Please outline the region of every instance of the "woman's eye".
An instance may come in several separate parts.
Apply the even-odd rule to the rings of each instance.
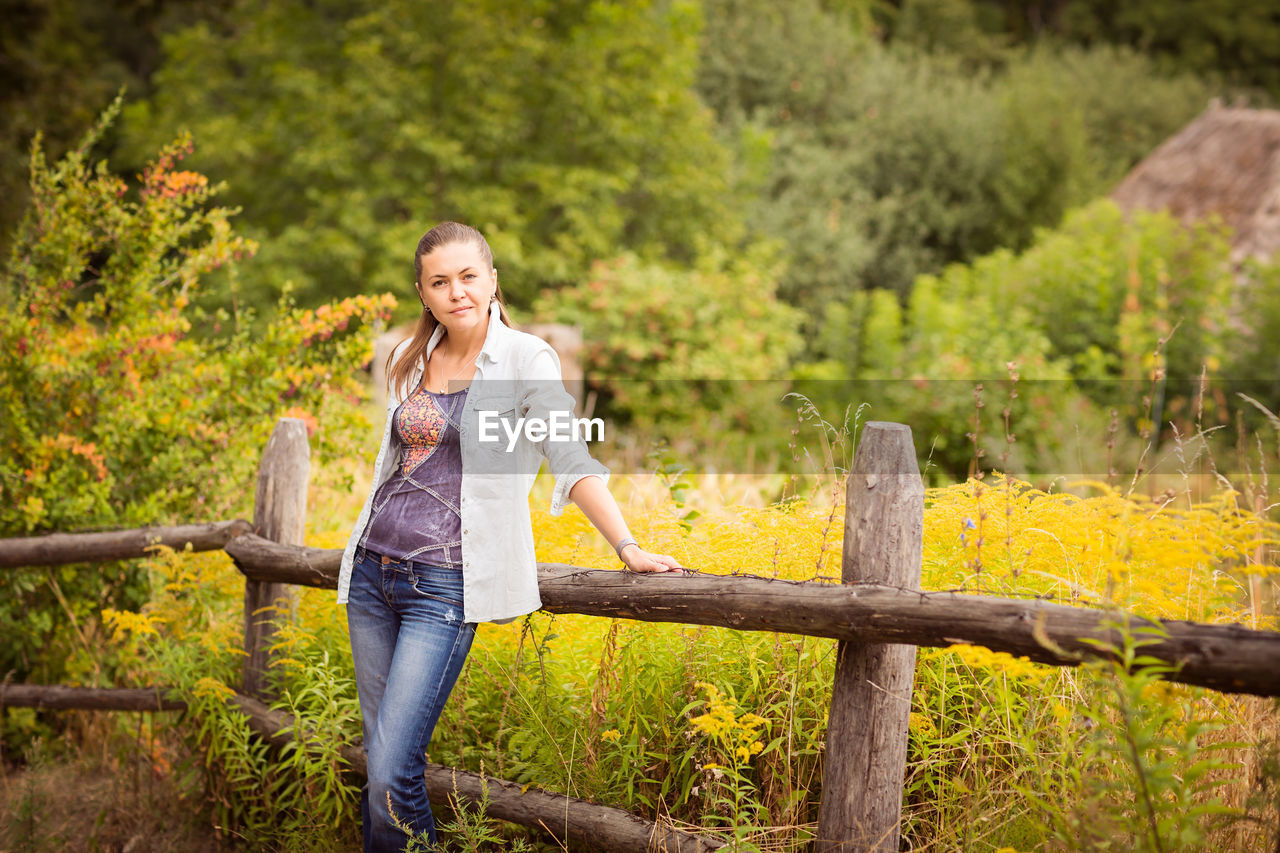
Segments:
[[[476,275],[472,273],[473,274],[468,274],[463,277],[468,280],[476,278]]]

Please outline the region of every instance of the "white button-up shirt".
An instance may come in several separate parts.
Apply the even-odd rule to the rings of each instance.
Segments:
[[[553,349],[541,339],[504,325],[496,303],[491,307],[487,333],[463,411],[460,432],[462,471],[460,498],[465,622],[507,621],[540,608],[535,555],[528,497],[544,455],[556,480],[550,511],[559,516],[568,501],[571,488],[586,475],[608,479],[608,470],[591,457],[581,434],[573,431],[574,401],[562,384],[559,361]],[[400,454],[391,441],[393,414],[404,398],[394,386],[388,396],[386,425],[374,466],[374,482],[342,557],[338,586],[338,603],[347,603],[355,551],[369,521],[374,494],[397,470]],[[418,387],[425,366],[420,359],[406,386],[406,396]],[[443,336],[444,328],[438,325],[427,346],[428,358]],[[538,421],[551,427],[549,436],[538,441]],[[393,362],[404,351],[407,341],[396,347]]]

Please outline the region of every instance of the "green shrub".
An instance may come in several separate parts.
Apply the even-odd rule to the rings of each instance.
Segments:
[[[596,266],[590,279],[574,288],[544,293],[534,308],[545,318],[582,326],[585,342],[583,365],[588,384],[600,394],[604,414],[640,431],[656,431],[669,438],[690,437],[703,443],[721,438],[726,433],[757,437],[785,423],[779,403],[783,389],[778,381],[786,377],[790,356],[798,349],[798,312],[775,297],[777,262],[762,247],[728,265],[706,260],[699,269],[680,270],[626,256]]]
[[[388,315],[392,298],[361,297],[303,312],[282,302],[279,315],[264,330],[251,334],[244,314],[205,313],[192,304],[205,274],[251,255],[256,247],[231,229],[231,210],[210,203],[216,191],[202,174],[180,168],[192,145],[185,137],[164,148],[132,186],[111,174],[105,162],[92,162],[88,150],[119,108],[119,101],[82,145],[56,164],[48,164],[38,143],[32,157],[32,200],[0,279],[0,474],[0,536],[211,521],[250,511],[254,467],[276,418],[288,415],[304,418],[322,457],[349,452],[353,435],[368,429],[355,403],[364,395],[354,368],[369,357],[369,342],[352,334],[362,324]],[[0,654],[0,671],[53,680],[66,671],[66,643],[91,644],[85,627],[104,603],[135,603],[147,590],[135,569],[104,566],[4,573],[0,619],[13,639]]]
[[[831,305],[858,290],[888,288],[905,303],[916,277],[1005,248],[1020,251],[1033,243],[1038,228],[1057,227],[1065,212],[1105,192],[1139,160],[1206,106],[1212,87],[1187,75],[1163,75],[1151,61],[1124,48],[1004,48],[995,39],[965,40],[978,29],[967,3],[907,4],[897,24],[934,30],[883,45],[814,0],[778,5],[755,0],[708,1],[698,89],[717,114],[723,136],[738,144],[741,180],[757,200],[745,210],[752,229],[783,245],[790,261],[779,295],[806,313],[806,330],[821,335]],[[772,156],[762,166],[760,152],[766,144]]]
[[[1216,371],[1226,353],[1230,299],[1234,284],[1228,236],[1222,226],[1209,223],[1187,228],[1167,213],[1136,212],[1126,215],[1110,201],[1099,201],[1072,213],[1057,230],[1043,233],[1035,245],[1022,254],[999,252],[968,265],[951,267],[938,278],[941,291],[961,300],[988,300],[1020,314],[1033,329],[1050,340],[1052,356],[1068,360],[1074,379],[1147,381],[1153,354],[1160,345],[1164,367],[1171,377],[1197,378],[1204,363]]]
[[[1185,227],[1167,214],[1139,212],[1126,216],[1110,201],[1099,201],[1069,214],[1060,228],[1042,232],[1034,246],[1019,254],[1005,249],[918,279],[904,307],[886,292],[857,293],[826,312],[827,327],[814,346],[825,360],[800,370],[801,376],[857,382],[830,404],[857,398],[872,403],[871,417],[909,422],[942,469],[962,476],[980,450],[988,456],[981,467],[999,467],[997,456],[1019,466],[1008,470],[1098,475],[1107,472],[1095,437],[1092,450],[1080,446],[1079,435],[1104,435],[1112,407],[1139,433],[1147,420],[1162,424],[1178,418],[1182,436],[1195,432],[1197,381],[1203,367],[1217,377],[1231,352],[1233,272],[1226,232],[1216,224]],[[1262,323],[1273,314],[1265,288],[1249,291]],[[1204,424],[1218,423],[1227,410],[1211,398],[1204,401]],[[1003,439],[1005,403],[1019,447],[1009,448]],[[1022,387],[1009,388],[1010,362]],[[983,394],[975,398],[975,386],[984,383]]]

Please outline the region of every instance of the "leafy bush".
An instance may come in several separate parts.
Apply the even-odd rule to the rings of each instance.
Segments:
[[[353,334],[360,325],[387,316],[392,298],[359,297],[305,312],[282,302],[279,315],[262,332],[250,333],[245,314],[205,313],[192,305],[204,275],[252,254],[256,247],[230,227],[231,210],[210,203],[217,190],[203,175],[180,167],[193,148],[185,136],[163,149],[133,187],[90,158],[89,149],[119,108],[119,101],[83,143],[55,165],[47,163],[38,143],[32,157],[32,201],[0,279],[0,442],[0,536],[210,521],[249,511],[255,463],[277,417],[303,417],[322,458],[351,451],[353,431],[367,426],[355,404],[364,394],[354,368],[369,357],[369,343]],[[119,594],[136,605],[147,590],[133,570],[108,567],[3,574],[0,616],[13,640],[0,655],[0,671],[51,680],[65,667],[65,626],[84,622]]]
[[[1215,377],[1225,368],[1236,337],[1232,295],[1236,287],[1227,234],[1213,223],[1186,227],[1165,213],[1124,213],[1105,199],[1070,213],[1058,229],[1041,231],[1035,244],[1020,254],[1005,249],[918,279],[904,307],[887,292],[858,293],[826,312],[827,328],[813,347],[826,358],[799,371],[805,377],[845,380],[840,400],[826,394],[827,405],[858,399],[872,403],[871,416],[910,422],[944,470],[962,476],[980,449],[988,455],[984,467],[994,465],[996,455],[1012,453],[1013,470],[1096,475],[1109,470],[1098,452],[1113,407],[1136,432],[1176,418],[1183,436],[1224,421],[1230,411],[1223,398],[1196,400],[1202,367]],[[1009,402],[1020,445],[1010,450],[1001,442],[1004,403]],[[985,383],[985,409],[975,430],[987,437],[985,450],[973,441],[976,384]],[[1263,324],[1275,313],[1264,288],[1246,290]],[[1080,435],[1093,436],[1093,449],[1081,453]],[[1019,376],[1020,388],[1009,388],[1011,370]]]
[[[920,277],[905,308],[892,293],[879,290],[856,294],[827,312],[828,327],[816,346],[828,359],[806,365],[797,371],[798,387],[825,412],[850,404],[869,406],[867,417],[910,424],[932,480],[949,481],[979,468],[1058,474],[1079,471],[1067,461],[1078,448],[1077,437],[1061,428],[1065,423],[1089,431],[1100,426],[1095,408],[1072,386],[1066,361],[1054,357],[1049,339],[1031,323],[1026,311],[980,294],[953,294],[936,277]]]
[[[773,155],[757,201],[747,210],[752,228],[784,245],[793,263],[781,289],[782,296],[805,310],[816,326],[826,305],[856,290],[882,286],[905,297],[915,276],[1005,245],[1017,244],[1034,224],[1052,224],[1061,210],[1034,211],[1038,219],[1028,219],[1029,193],[1044,193],[1043,181],[1030,179],[1035,171],[1045,172],[1055,193],[1084,153],[1082,130],[1072,113],[1063,114],[1053,132],[1040,137],[1016,132],[990,80],[963,74],[945,59],[904,55],[873,44],[809,35],[820,43],[803,46],[779,72],[790,76],[790,88],[747,93],[747,107],[727,102],[720,108],[726,117],[742,116],[768,136]],[[1022,169],[1021,185],[1012,184],[1013,169]],[[1069,204],[1085,200],[1068,189]]]
[[[1267,404],[1273,412],[1280,409],[1280,257],[1268,263],[1252,259],[1243,263],[1239,272],[1228,335],[1228,352],[1224,360],[1222,375],[1238,384],[1241,389]]]
[[[728,264],[706,261],[696,270],[680,270],[627,256],[596,265],[589,280],[579,286],[543,294],[534,307],[544,318],[581,326],[585,342],[583,364],[588,384],[601,394],[604,413],[641,431],[656,430],[669,438],[692,437],[704,443],[730,434],[761,435],[782,424],[781,384],[766,382],[785,378],[790,357],[798,348],[798,312],[776,298],[774,276],[778,268],[767,247],[761,247]]]
[[[698,84],[700,94],[717,113],[723,137],[738,144],[742,180],[757,198],[746,210],[750,227],[785,247],[790,265],[779,295],[805,312],[807,329],[819,334],[831,304],[861,289],[890,289],[905,303],[916,277],[1001,249],[1021,250],[1033,242],[1037,228],[1057,226],[1065,212],[1105,192],[1142,157],[1205,107],[1213,89],[1192,77],[1163,75],[1151,61],[1124,49],[970,47],[988,58],[975,62],[973,51],[921,53],[900,42],[881,45],[815,0],[778,5],[758,0],[708,1]],[[973,17],[963,3],[911,4],[902,14],[942,13],[939,34],[962,39],[952,18]],[[761,165],[761,147],[768,144],[771,156]]]
[[[1081,379],[1144,378],[1143,360],[1156,350],[1160,338],[1168,339],[1162,351],[1170,376],[1197,377],[1204,363],[1221,364],[1225,349],[1229,310],[1234,284],[1228,236],[1224,228],[1211,223],[1185,227],[1169,214],[1138,211],[1125,215],[1110,201],[1099,201],[1070,215],[1056,232],[1045,233],[1033,248],[1018,256],[999,254],[968,267],[955,267],[942,277],[944,288],[961,295],[981,290],[1009,304],[1025,308],[1034,326],[1050,338],[1055,354],[1071,360],[1073,375]]]
[[[1110,191],[1137,163],[1206,108],[1219,90],[1210,82],[1187,73],[1170,73],[1142,54],[1126,48],[1096,45],[1089,48],[1043,45],[1022,55],[1004,74],[1004,89],[1043,103],[1039,116],[1050,124],[1055,102],[1079,117],[1084,130],[1088,153],[1084,174],[1074,177],[1085,182],[1084,190],[1090,197]]]
[[[1131,46],[1152,57],[1159,65],[1219,78],[1237,87],[1261,90],[1274,101],[1280,94],[1280,22],[1271,7],[1242,0],[1189,0],[1173,8],[1157,0],[1147,0],[1118,4],[1097,0],[1086,0],[1057,8],[1045,22],[1060,37],[1089,45],[1104,41]],[[1011,5],[1001,4],[1008,23],[1025,32],[1033,17],[1016,13]]]

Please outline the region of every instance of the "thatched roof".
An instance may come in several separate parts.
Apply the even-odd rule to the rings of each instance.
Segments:
[[[1225,107],[1216,103],[1142,161],[1112,193],[1112,198],[1123,208],[1165,209],[1188,222],[1217,213],[1233,230],[1234,255],[1270,257],[1280,250],[1280,111]]]

